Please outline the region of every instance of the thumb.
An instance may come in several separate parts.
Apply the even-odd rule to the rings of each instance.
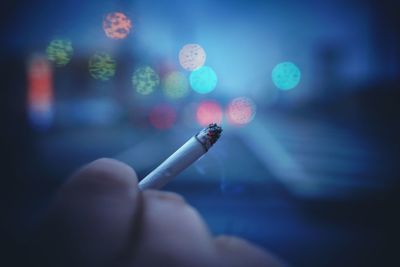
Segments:
[[[85,166],[69,179],[61,189],[46,219],[44,231],[46,235],[46,241],[43,245],[46,249],[46,257],[52,257],[50,265],[57,266],[104,266],[122,256],[123,251],[132,245],[135,224],[137,219],[139,196],[137,184],[137,178],[134,170],[124,163],[110,159],[99,159]],[[50,247],[51,253],[48,252]]]

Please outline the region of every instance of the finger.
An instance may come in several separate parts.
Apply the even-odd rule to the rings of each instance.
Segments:
[[[240,238],[235,237],[231,236],[220,236],[215,239],[215,242],[221,263],[221,266],[240,267],[281,267],[283,266],[275,257],[258,247]]]
[[[183,198],[177,194],[152,190],[145,190],[143,193],[143,211],[142,215],[140,245],[135,254],[134,266],[214,266],[213,262],[215,253],[214,242],[205,224],[197,212],[185,202]]]
[[[110,159],[99,159],[87,165],[77,172],[62,188],[53,207],[50,212],[48,221],[50,226],[49,232],[54,234],[52,238],[57,240],[57,244],[64,244],[58,248],[55,255],[56,259],[63,262],[61,265],[88,266],[104,266],[115,260],[129,244],[132,238],[136,215],[138,211],[139,194],[137,184],[137,178],[134,170],[127,165],[118,161]]]

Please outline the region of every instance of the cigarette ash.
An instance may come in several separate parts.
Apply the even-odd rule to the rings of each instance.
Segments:
[[[206,151],[218,140],[221,135],[222,131],[222,128],[215,123],[212,123],[207,127],[202,130],[195,136],[198,141],[202,144]]]

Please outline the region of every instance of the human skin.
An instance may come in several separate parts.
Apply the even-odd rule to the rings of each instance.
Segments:
[[[139,191],[137,176],[133,169],[124,163],[110,159],[99,159],[85,166],[75,173],[62,187],[58,193],[41,226],[35,245],[34,260],[42,266],[141,266],[149,267],[168,266],[188,266],[192,267],[203,266],[233,267],[240,266],[253,267],[281,266],[278,260],[268,252],[240,238],[225,236],[213,237],[200,215],[178,194],[162,191],[151,190]]]

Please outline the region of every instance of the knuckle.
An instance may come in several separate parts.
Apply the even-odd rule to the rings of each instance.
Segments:
[[[71,183],[85,184],[89,186],[90,185],[101,185],[105,187],[122,188],[134,186],[137,182],[136,174],[134,170],[129,166],[123,163],[113,159],[105,158],[101,158],[90,163],[84,167],[75,174],[71,179]]]

